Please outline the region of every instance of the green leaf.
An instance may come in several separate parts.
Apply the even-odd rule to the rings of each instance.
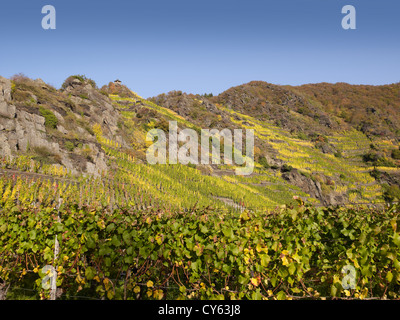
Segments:
[[[118,235],[114,235],[112,239],[112,243],[114,246],[119,247],[121,244],[117,236]]]
[[[3,234],[7,229],[7,224],[4,224],[0,226],[0,230]]]
[[[124,262],[128,264],[132,264],[133,262],[133,257],[128,255],[129,256],[125,256],[124,261]]]
[[[185,286],[181,286],[180,285],[179,290],[181,293],[185,293],[186,291],[186,287]]]
[[[28,233],[30,240],[35,240],[36,238],[36,230],[32,230]]]
[[[389,271],[386,276],[386,280],[390,283],[392,281],[393,277],[393,275],[391,271]]]
[[[331,288],[331,296],[334,297],[337,295],[337,290],[338,290],[336,286],[334,285],[332,285]]]
[[[202,225],[200,229],[201,232],[205,234],[209,231],[209,230],[206,225]]]
[[[190,238],[188,239],[186,239],[186,245],[189,250],[192,250],[194,246],[193,240]]]
[[[147,247],[143,246],[144,247],[140,247],[139,252],[139,253],[142,257],[147,258],[149,254],[150,251],[149,250]]]
[[[237,246],[233,246],[233,248],[231,247],[232,254],[236,256],[239,254],[239,248]]]
[[[64,229],[63,224],[59,223],[56,223],[55,226],[55,231],[58,232],[62,232]]]
[[[276,296],[277,298],[277,300],[284,300],[286,299],[286,295],[284,291],[283,292],[282,290],[278,292]]]
[[[230,239],[233,239],[234,238],[234,234],[232,228],[228,228],[230,227],[226,228],[223,228],[222,231],[225,236]]]
[[[261,300],[262,296],[260,292],[260,289],[256,289],[258,290],[252,293],[252,300]]]
[[[294,263],[293,262],[291,263],[290,264],[288,268],[290,274],[293,275],[296,270],[296,267]]]
[[[115,225],[116,224],[113,223],[109,224],[106,228],[106,232],[109,233],[113,231],[115,227]]]
[[[133,255],[134,249],[135,248],[131,246],[129,248],[128,246],[126,253],[127,251],[127,255]]]
[[[224,264],[222,268],[222,272],[223,271],[229,274],[231,272],[232,268],[232,267],[226,264]]]
[[[396,258],[393,262],[394,266],[398,272],[399,270],[400,272],[400,263]]]
[[[129,245],[131,242],[131,235],[129,231],[127,230],[125,230],[122,235],[122,237],[125,243]]]
[[[191,263],[191,267],[193,271],[199,271],[199,270],[201,267],[201,260],[196,260],[196,261]]]
[[[240,284],[244,285],[248,283],[250,278],[242,275],[239,275],[238,280]]]
[[[99,255],[102,256],[104,256],[109,254],[113,251],[108,247],[106,246],[102,246],[99,251]]]
[[[386,255],[387,258],[393,261],[396,259],[396,255],[392,252],[388,252]]]
[[[90,266],[86,268],[85,272],[85,276],[87,279],[88,280],[92,280],[96,274],[96,270],[92,267],[90,267]]]
[[[267,254],[261,254],[260,257],[261,261],[261,265],[264,267],[265,267],[269,264],[270,260],[271,260],[269,255]]]
[[[394,232],[393,241],[394,242],[396,246],[400,247],[400,235],[396,232],[395,234]]]

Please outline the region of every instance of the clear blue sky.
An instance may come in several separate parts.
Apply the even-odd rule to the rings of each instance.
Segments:
[[[95,80],[99,86],[119,78],[130,88],[144,97],[148,97],[173,90],[195,93],[219,93],[233,86],[260,79],[271,83],[294,85],[319,82],[346,82],[356,84],[386,84],[400,81],[400,1],[392,0],[241,0],[154,0],[136,1],[120,0],[106,1],[46,0],[2,1],[0,8],[0,75],[8,77],[20,72],[32,78],[40,78],[58,88],[70,74],[83,74]],[[348,4],[354,5],[357,11],[357,30],[343,30],[341,26],[342,17],[341,8]],[[56,8],[57,30],[42,30],[41,25],[42,16],[41,7],[49,3]]]

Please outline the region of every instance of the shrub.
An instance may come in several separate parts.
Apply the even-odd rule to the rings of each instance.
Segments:
[[[281,167],[281,172],[289,172],[293,170],[293,167],[289,165],[285,164]]]
[[[85,82],[89,84],[94,88],[97,89],[97,85],[95,81],[89,78],[88,78],[84,75],[71,75],[73,76],[69,76],[64,82],[61,87],[64,90],[70,85],[74,79],[78,79],[79,80],[83,83]]]
[[[47,157],[52,156],[52,154],[50,150],[46,147],[42,146],[38,147],[34,147],[33,149],[35,153],[39,156],[43,157]]]
[[[394,167],[396,166],[391,160],[386,158],[383,154],[374,153],[372,152],[368,152],[368,153],[363,155],[362,157],[364,162],[368,162],[372,163],[373,166]]]
[[[169,122],[165,119],[163,118],[159,120],[154,126],[154,128],[157,128],[163,130],[164,132],[168,132],[169,130]]]
[[[378,170],[375,168],[370,172],[370,175],[376,179],[376,180],[380,178],[382,173]]]
[[[13,95],[15,93],[16,87],[15,81],[11,80],[11,94]]]
[[[300,174],[309,179],[315,180],[315,176],[314,178],[310,173],[306,172],[300,171]]]
[[[43,164],[48,164],[61,163],[61,157],[58,155],[52,153],[48,148],[44,146],[39,146],[41,147],[34,147],[32,152],[36,155],[31,158],[34,160],[39,162]]]
[[[342,158],[342,153],[340,151],[336,151],[338,152],[334,153],[334,156],[338,158]]]
[[[390,186],[386,184],[385,184],[381,187],[383,187],[383,196],[385,201],[388,202],[392,202],[396,200],[400,200],[400,190],[399,186],[395,185],[392,185]]]
[[[259,157],[259,161],[258,161],[263,167],[267,169],[270,168],[270,164],[269,166],[267,159],[265,158],[267,157],[261,156]]]
[[[19,73],[14,75],[9,79],[13,82],[16,83],[21,83],[25,82],[30,81],[30,79],[22,73]]]
[[[188,163],[187,166],[191,168],[195,169],[198,167],[196,165],[192,163]]]
[[[396,167],[396,164],[394,163],[389,159],[384,158],[380,158],[376,163],[373,164],[377,166],[388,167]]]
[[[40,114],[45,118],[45,126],[51,128],[56,128],[58,124],[58,120],[57,118],[52,111],[48,110],[41,106],[39,109]]]
[[[298,139],[304,140],[308,140],[308,136],[303,132],[299,132],[297,136]]]
[[[93,157],[92,159],[93,152],[90,147],[91,146],[86,145],[81,149],[81,153],[88,161],[93,162]]]
[[[374,150],[378,150],[378,149],[372,142],[370,145],[370,149]]]
[[[74,143],[73,143],[70,141],[66,141],[64,145],[67,150],[71,152],[73,151],[75,147]]]
[[[392,158],[398,160],[400,160],[400,150],[396,149],[394,149],[393,151],[392,149],[391,156]]]

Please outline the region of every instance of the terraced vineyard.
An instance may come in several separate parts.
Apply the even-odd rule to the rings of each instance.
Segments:
[[[239,113],[221,106],[218,107],[232,115],[231,120],[236,123],[241,124],[243,128],[254,129],[256,134],[259,138],[268,142],[276,153],[278,158],[295,168],[307,173],[317,175],[320,173],[333,180],[340,180],[340,184],[335,184],[334,191],[340,194],[350,194],[350,200],[352,203],[375,202],[381,202],[382,191],[381,187],[369,173],[373,168],[366,166],[361,160],[361,155],[365,154],[373,143],[391,150],[396,147],[392,141],[383,141],[378,139],[374,142],[358,131],[342,132],[338,135],[326,138],[344,155],[339,158],[331,154],[325,154],[315,147],[314,143],[298,139],[292,136],[283,130],[267,122],[258,120],[250,116]],[[378,170],[399,171],[399,168],[378,167]]]
[[[392,136],[373,136],[349,126],[344,129],[327,129],[324,134],[307,134],[278,125],[274,117],[284,112],[305,127],[313,123],[292,105],[283,105],[287,99],[271,97],[256,106],[272,108],[269,113],[260,113],[251,105],[252,95],[239,96],[244,106],[236,106],[229,95],[225,100],[209,100],[205,97],[174,92],[165,97],[144,99],[125,87],[93,88],[85,77],[75,76],[67,80],[62,92],[24,78],[14,82],[13,93],[2,104],[0,147],[3,153],[0,160],[0,297],[17,295],[19,288],[30,290],[32,298],[49,298],[52,291],[42,282],[50,277],[44,267],[51,266],[56,273],[60,299],[71,299],[81,296],[99,299],[201,299],[205,298],[260,299],[398,298],[400,278],[398,216],[396,201],[396,180],[400,164],[396,156],[397,140]],[[234,166],[226,164],[198,165],[147,164],[145,154],[150,142],[145,140],[147,132],[156,127],[168,131],[168,121],[176,121],[180,130],[190,128],[198,132],[203,128],[253,129],[255,134],[255,168],[250,176],[235,175]],[[342,269],[348,265],[356,269],[356,285],[347,290],[342,284]],[[276,99],[280,103],[278,112],[271,107]]]

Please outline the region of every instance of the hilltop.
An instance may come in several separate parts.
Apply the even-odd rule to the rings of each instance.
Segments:
[[[215,97],[174,91],[145,99],[119,82],[111,82],[99,89],[93,80],[81,75],[69,76],[59,90],[39,79],[33,80],[19,74],[11,79],[0,78],[0,153],[3,158],[3,172],[10,170],[57,176],[79,183],[81,178],[91,176],[116,183],[109,186],[127,197],[121,201],[144,205],[153,204],[188,208],[195,205],[243,208],[270,207],[291,203],[296,195],[307,201],[323,205],[375,202],[380,203],[397,194],[399,182],[400,101],[400,84],[377,86],[358,86],[341,83],[335,84],[322,83],[299,86],[282,86],[256,81],[231,88]],[[227,165],[146,165],[145,151],[149,145],[145,139],[147,131],[154,128],[167,129],[170,120],[177,121],[179,128],[191,128],[197,130],[203,128],[232,129],[247,128],[255,130],[255,152],[256,168],[250,177],[235,176],[233,168]],[[120,183],[132,186],[134,194],[127,195]]]

